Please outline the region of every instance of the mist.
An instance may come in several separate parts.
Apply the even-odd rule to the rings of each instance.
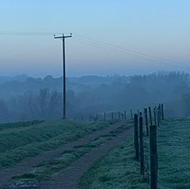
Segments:
[[[87,121],[90,115],[92,116],[99,114],[121,111],[127,111],[128,115],[131,109],[134,113],[138,110],[142,111],[145,106],[153,106],[159,103],[164,103],[166,110],[167,117],[182,116],[189,116],[190,114],[188,108],[190,101],[190,75],[185,73],[177,72],[159,72],[146,75],[123,76],[119,75],[107,76],[92,76],[70,77],[67,78],[67,116],[71,119],[80,119],[82,115]],[[50,75],[43,78],[35,78],[23,75],[12,77],[0,77],[0,122],[9,122],[33,120],[40,119],[40,120],[49,119],[58,119],[62,118],[63,105],[62,82],[62,77],[55,78]]]

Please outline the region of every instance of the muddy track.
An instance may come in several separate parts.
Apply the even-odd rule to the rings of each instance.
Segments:
[[[109,150],[116,146],[123,141],[129,136],[131,136],[132,132],[133,132],[133,128],[129,128],[131,129],[125,130],[116,137],[111,140],[106,141],[103,145],[93,150],[89,153],[80,158],[76,161],[68,168],[62,171],[51,179],[52,180],[46,181],[42,181],[38,187],[35,188],[38,189],[78,189],[78,182],[80,177],[98,160],[104,156],[109,152]]]
[[[78,145],[82,145],[92,141],[98,137],[102,135],[104,135],[108,134],[112,131],[116,130],[117,129],[123,125],[126,124],[126,121],[121,121],[121,122],[114,124],[103,130],[94,132],[93,133],[86,136],[77,140],[70,142],[55,150],[50,151],[46,152],[39,156],[27,158],[21,162],[15,165],[14,167],[2,170],[0,173],[0,189],[7,188],[4,186],[7,186],[13,176],[21,175],[27,172],[29,172],[33,170],[33,168],[40,164],[43,161],[52,159],[60,156],[60,155],[63,151],[72,149],[74,146]]]

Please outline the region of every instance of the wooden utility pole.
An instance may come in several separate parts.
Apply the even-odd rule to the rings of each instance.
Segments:
[[[54,34],[54,39],[61,39],[63,44],[63,119],[66,119],[67,114],[66,113],[66,75],[65,60],[65,39],[68,38],[72,37],[72,34],[68,35],[70,36],[65,36],[63,33],[62,36],[57,36],[57,38]]]

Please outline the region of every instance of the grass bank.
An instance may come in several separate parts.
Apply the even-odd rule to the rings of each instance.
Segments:
[[[159,129],[158,135],[159,153],[159,175],[158,179],[159,187],[161,189],[189,189],[190,187],[190,170],[189,166],[190,160],[190,118],[175,118],[177,119],[172,119],[165,121]]]
[[[123,188],[132,189],[139,188],[143,189],[147,189],[148,185],[139,174],[140,170],[138,162],[134,160],[133,139],[133,137],[131,137],[117,147],[110,151],[109,154],[96,163],[93,167],[86,172],[80,180],[80,189],[113,189],[117,188],[118,189],[125,189]]]
[[[18,187],[28,186],[26,187],[34,186],[38,187],[39,181],[46,179],[50,179],[60,171],[66,168],[67,168],[74,162],[81,157],[88,153],[92,150],[99,147],[101,145],[107,141],[113,139],[118,136],[117,135],[130,128],[131,127],[126,124],[124,125],[122,125],[113,131],[111,131],[108,133],[100,136],[96,138],[92,141],[88,143],[84,143],[83,145],[77,145],[70,149],[71,150],[66,150],[58,157],[50,159],[52,160],[47,160],[42,162],[31,171],[25,173],[21,175],[12,177],[12,182],[10,182],[9,186],[14,188],[20,186]]]
[[[27,157],[30,157],[38,155],[45,151],[51,150],[55,149],[64,144],[71,141],[75,140],[95,131],[104,129],[109,126],[113,122],[107,121],[102,121],[87,123],[74,122],[69,120],[59,120],[57,121],[46,121],[39,123],[39,122],[31,124],[21,123],[18,127],[13,123],[5,125],[8,127],[2,126],[2,128],[5,128],[0,131],[0,170],[7,167],[11,166]]]
[[[75,161],[87,153],[88,153],[92,150],[98,147],[107,141],[113,139],[118,136],[117,135],[130,128],[128,125],[123,125],[113,131],[111,131],[105,135],[101,135],[90,142],[82,145],[77,145],[72,148],[69,150],[64,151],[59,157],[44,161],[41,163],[31,171],[22,175],[14,177],[12,179],[16,181],[12,183],[14,184],[20,182],[27,183],[25,182],[32,181],[37,182],[41,180],[48,179],[49,179],[54,175],[58,173],[59,171],[68,167]]]
[[[171,119],[164,121],[158,129],[158,159],[159,157],[158,188],[161,189],[190,189],[190,171],[189,167],[190,151],[190,118],[177,118],[175,119]],[[99,161],[81,177],[80,182],[80,189],[125,189],[123,188],[132,189],[148,189],[149,187],[147,182],[140,174],[140,167],[139,162],[134,160],[134,156],[133,135],[120,145],[110,151],[108,155],[107,155]],[[145,160],[148,161],[148,140],[145,136]]]

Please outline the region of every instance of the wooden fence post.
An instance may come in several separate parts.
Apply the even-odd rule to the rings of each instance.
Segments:
[[[135,152],[135,156],[136,160],[139,160],[139,148],[138,133],[138,115],[136,114],[134,114],[134,142]]]
[[[154,124],[157,125],[157,107],[154,107]]]
[[[161,124],[162,118],[161,105],[162,104],[159,104],[159,118]]]
[[[125,110],[124,113],[124,119],[127,120],[127,115]]]
[[[157,185],[158,169],[158,162],[157,145],[157,133],[156,129],[157,131],[156,125],[152,125],[151,127],[150,125],[150,168],[151,180],[150,178],[151,182],[151,189],[157,189]]]
[[[132,110],[130,110],[131,118],[132,120],[133,118],[133,114]]]
[[[143,118],[144,117],[140,116],[139,121],[139,133],[140,147],[140,160],[141,174],[145,175],[144,174],[144,151],[143,136]]]
[[[140,111],[138,109],[137,112],[138,117],[140,117]]]
[[[152,125],[152,116],[151,107],[149,107],[149,113],[150,125]]]
[[[161,105],[162,116],[162,120],[164,120],[164,107],[162,103]]]
[[[120,121],[121,117],[121,114],[119,110],[118,114],[118,118]]]
[[[160,125],[160,107],[158,105],[157,110],[157,121],[159,127]]]
[[[144,112],[145,120],[146,127],[146,131],[147,137],[149,135],[148,122],[147,108],[144,108]]]

